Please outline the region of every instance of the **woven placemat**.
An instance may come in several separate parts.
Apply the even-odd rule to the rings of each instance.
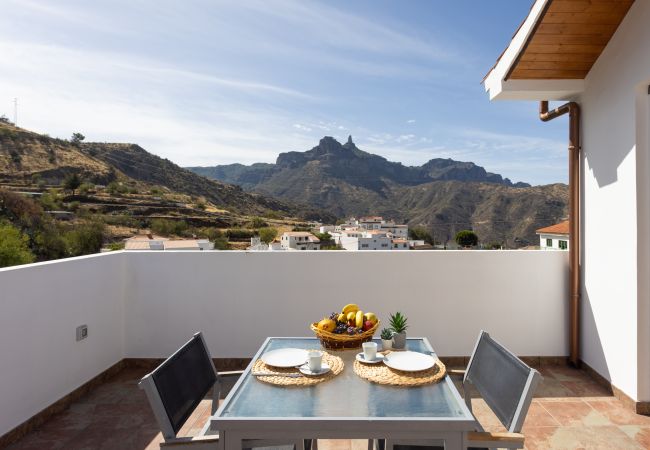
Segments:
[[[365,364],[355,359],[353,367],[354,372],[362,378],[378,384],[400,386],[419,386],[438,382],[442,380],[446,374],[446,366],[437,358],[435,364],[432,368],[426,370],[415,372],[405,372],[390,368],[382,363],[376,364]]]
[[[323,362],[328,364],[331,370],[325,374],[317,376],[283,377],[284,376],[260,376],[256,377],[259,381],[275,385],[284,386],[312,386],[323,382],[333,378],[343,371],[344,363],[340,357],[332,355],[323,351]],[[279,368],[266,365],[260,358],[254,363],[252,371],[255,372],[274,373],[279,375],[284,374],[296,373],[302,375],[297,368]]]

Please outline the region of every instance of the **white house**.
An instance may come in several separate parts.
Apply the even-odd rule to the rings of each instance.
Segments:
[[[344,249],[353,251],[360,250],[392,250],[392,238],[387,233],[380,230],[361,230],[359,231],[349,231],[342,233],[340,240],[340,244]]]
[[[483,82],[491,100],[517,100],[540,101],[540,117],[531,110],[530,120],[549,120],[568,113],[571,146],[568,151],[571,192],[570,218],[571,244],[569,251],[571,289],[566,298],[570,312],[570,361],[589,367],[612,385],[614,392],[641,412],[650,412],[650,42],[650,0],[593,1],[536,0],[523,24]],[[613,236],[625,236],[625,241],[610,246]],[[547,101],[567,102],[561,106],[553,104],[550,110]]]
[[[125,250],[210,250],[214,250],[214,244],[207,239],[176,239],[174,240],[167,238],[150,234],[134,235],[133,237],[125,239]]]
[[[310,232],[285,232],[281,238],[281,247],[286,250],[320,250],[320,240]]]
[[[566,221],[536,230],[536,234],[538,234],[540,238],[540,248],[543,250],[568,250],[569,246],[569,221]]]
[[[380,230],[384,232],[389,233],[394,237],[408,239],[408,225],[404,224],[397,224],[393,221],[385,220],[380,216],[360,217],[358,220],[353,217],[348,219],[345,223],[335,226],[332,232],[338,232],[358,230]],[[321,232],[324,232],[322,230],[327,227],[321,227]]]

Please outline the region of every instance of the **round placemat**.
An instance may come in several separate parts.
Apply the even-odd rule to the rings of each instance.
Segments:
[[[333,378],[343,371],[344,363],[340,357],[332,355],[323,351],[323,362],[328,364],[331,370],[325,374],[317,376],[307,376],[301,374],[297,368],[278,368],[266,365],[260,358],[254,364],[252,370],[254,372],[273,373],[279,375],[259,376],[255,377],[260,381],[270,384],[282,386],[310,386],[318,384]],[[292,377],[280,376],[283,374],[295,374],[293,373],[302,375],[300,377]]]
[[[378,384],[400,386],[419,386],[438,382],[442,380],[446,374],[446,366],[437,358],[435,364],[432,368],[426,370],[415,372],[406,372],[390,368],[382,363],[373,365],[369,364],[365,364],[355,360],[353,367],[354,372],[362,378]]]

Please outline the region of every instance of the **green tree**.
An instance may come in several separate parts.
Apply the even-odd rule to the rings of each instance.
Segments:
[[[259,229],[264,227],[268,227],[268,223],[263,220],[262,218],[258,217],[253,217],[250,222],[249,222],[247,227],[253,229]]]
[[[434,245],[434,240],[432,236],[426,228],[422,226],[416,226],[409,228],[408,234],[410,239],[417,240],[423,240],[430,245]]]
[[[259,229],[259,234],[260,240],[266,244],[270,243],[276,238],[278,234],[278,230],[276,228],[270,227],[264,227]]]
[[[71,142],[74,144],[80,144],[85,138],[86,137],[82,134],[78,132],[74,132],[71,138]]]
[[[37,232],[34,238],[34,250],[39,260],[51,260],[63,258],[69,255],[66,243],[63,236],[63,231],[53,222],[48,222],[44,227]]]
[[[73,196],[75,195],[75,191],[79,188],[81,184],[81,180],[77,173],[73,173],[66,176],[63,182],[63,186],[65,190],[71,191]]]
[[[69,256],[78,256],[95,253],[99,252],[103,244],[104,230],[104,224],[99,221],[94,221],[89,223],[75,225],[73,229],[64,234],[63,238],[66,244],[67,252]]]
[[[469,230],[463,230],[456,233],[455,240],[458,245],[462,247],[472,247],[478,245],[478,237],[473,231]]]
[[[25,235],[17,228],[5,222],[0,222],[0,267],[4,267],[22,264],[27,264],[33,262],[35,258],[29,248],[29,238]]]

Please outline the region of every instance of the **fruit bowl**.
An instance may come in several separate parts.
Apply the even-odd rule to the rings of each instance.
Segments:
[[[334,350],[353,349],[360,348],[364,342],[372,340],[374,333],[379,328],[380,321],[377,321],[373,327],[361,333],[352,335],[341,333],[343,334],[338,334],[318,328],[318,323],[316,322],[310,325],[311,329],[319,339],[324,348]]]

